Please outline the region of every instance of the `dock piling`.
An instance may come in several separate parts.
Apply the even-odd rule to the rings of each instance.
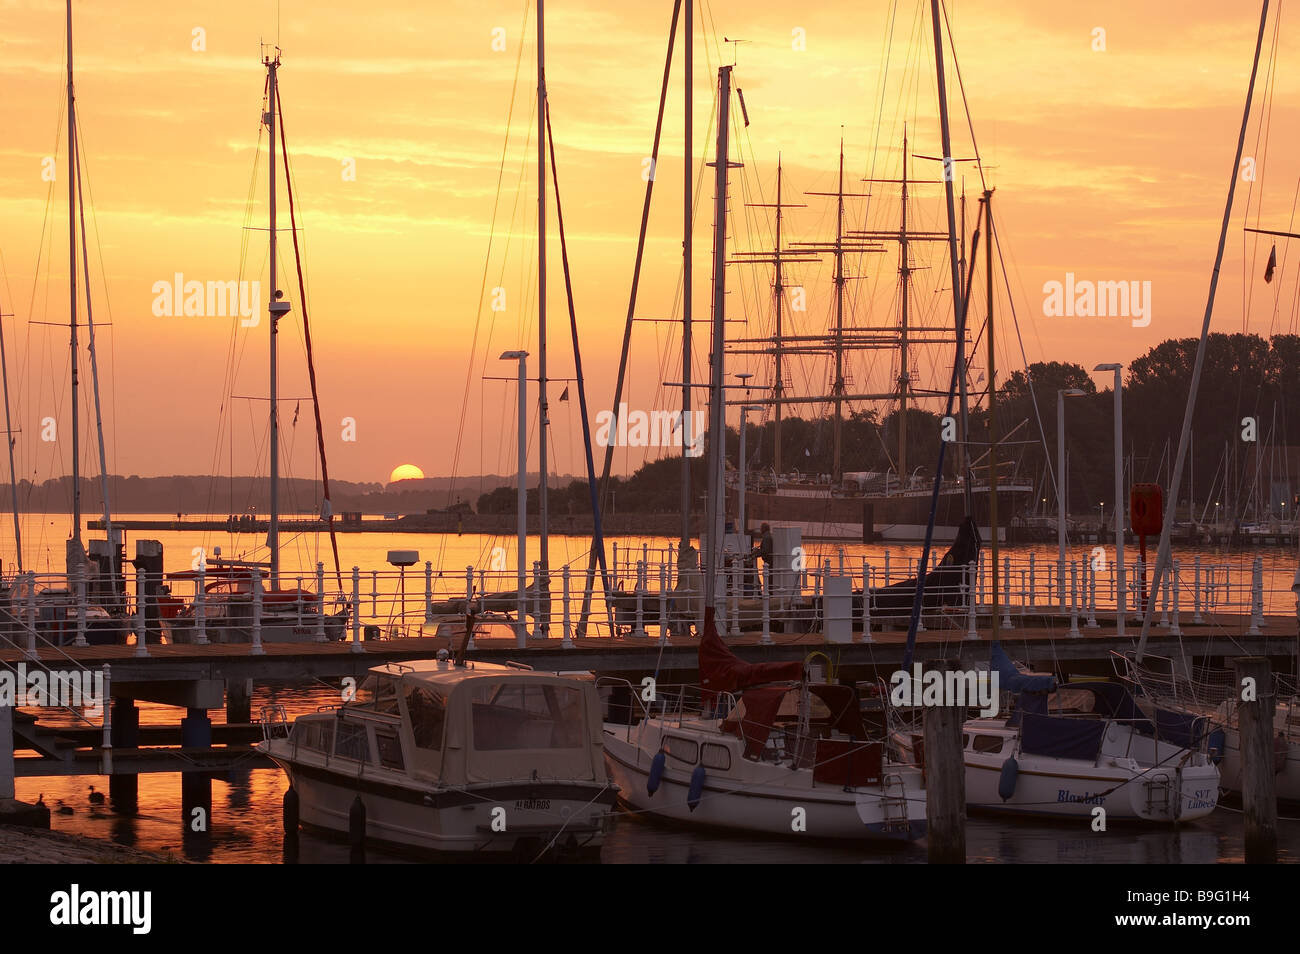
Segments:
[[[965,768],[962,748],[964,709],[956,706],[928,706],[924,712],[924,744],[926,772],[926,795],[928,859],[930,863],[949,864],[964,864],[966,860]],[[936,669],[950,671],[959,668],[959,663],[953,659],[937,662]]]
[[[1271,864],[1277,861],[1277,813],[1273,745],[1275,698],[1271,668],[1268,657],[1240,657],[1235,660],[1238,724],[1242,762],[1242,796],[1246,863]]]

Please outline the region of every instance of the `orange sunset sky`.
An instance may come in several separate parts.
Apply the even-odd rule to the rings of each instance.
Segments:
[[[154,316],[155,281],[260,279],[266,299],[266,163],[259,39],[282,47],[281,92],[295,184],[331,476],[382,481],[403,461],[434,475],[514,472],[514,394],[499,352],[521,346],[536,355],[535,8],[522,2],[304,2],[74,3],[76,93],[87,198],[91,284],[98,342],[109,472],[120,474],[266,474],[266,321],[241,329],[231,318]],[[1017,339],[1000,290],[999,373],[1039,360],[1129,361],[1166,337],[1198,334],[1260,17],[1257,3],[1129,1],[1066,5],[1027,0],[947,0],[974,130],[989,178],[1021,332]],[[904,122],[915,154],[940,154],[929,2],[713,0],[695,8],[695,317],[708,318],[711,291],[713,114],[718,63],[733,63],[751,123],[733,138],[731,250],[760,249],[771,243],[771,216],[742,203],[773,201],[779,153],[789,202],[786,240],[811,242],[834,234],[834,207],[804,191],[833,191],[842,134],[848,190],[864,191],[863,177],[899,177]],[[591,413],[609,404],[613,390],[672,4],[548,0],[546,24],[548,87]],[[39,322],[68,322],[64,3],[0,0],[0,276],[20,477],[42,480],[70,471],[68,331]],[[1279,278],[1261,282],[1270,242],[1243,235],[1242,224],[1292,230],[1300,160],[1293,141],[1300,35],[1282,11],[1275,47],[1272,10],[1244,155],[1256,159],[1256,179],[1239,183],[1213,325],[1215,331],[1295,332],[1295,259],[1279,241]],[[679,28],[637,316],[662,319],[680,316],[683,96]],[[307,383],[292,247],[283,231],[281,286],[295,308],[280,327],[285,472],[313,477],[314,438]],[[1139,329],[1126,318],[1045,318],[1042,286],[1070,272],[1082,279],[1151,282],[1152,323]],[[628,400],[634,408],[676,407],[660,382],[680,380],[680,335],[672,323],[636,325]],[[897,321],[897,249],[850,258],[849,325]],[[729,336],[771,334],[770,272],[741,264],[728,269]],[[550,376],[574,374],[553,197],[548,197]],[[946,260],[937,246],[915,249],[915,323],[940,325],[951,308]],[[831,308],[830,261],[792,268],[788,283],[806,288],[807,312],[790,317],[796,333],[824,333]],[[583,471],[576,387],[565,404],[552,384],[552,470],[565,474]],[[879,185],[870,199],[850,199],[846,228],[897,228],[898,197]],[[899,373],[888,351],[851,358],[852,389],[880,389]],[[946,229],[941,187],[917,186],[912,212],[917,228]],[[948,63],[954,154],[974,155],[950,52]],[[89,361],[83,356],[83,472],[97,474]],[[917,353],[920,387],[947,386],[949,347]],[[800,359],[791,372],[796,392],[824,392],[830,379],[825,361]],[[771,382],[767,359],[735,356],[727,367]],[[708,324],[696,326],[695,374],[705,376]],[[962,165],[972,221],[980,186],[974,167]],[[616,470],[634,470],[645,451],[619,451]],[[913,160],[912,175],[937,178],[936,163]],[[40,441],[45,417],[57,419],[58,440]],[[489,310],[492,287],[505,289],[505,311]],[[532,401],[530,464],[536,463],[536,406]],[[44,158],[58,157],[55,182],[42,175]],[[356,441],[343,440],[343,419],[355,420]]]

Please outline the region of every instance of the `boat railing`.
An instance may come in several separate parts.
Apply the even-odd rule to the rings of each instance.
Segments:
[[[619,708],[626,710],[616,715],[626,715],[629,724],[653,718],[679,727],[686,720],[724,718],[736,708],[737,698],[733,693],[725,691],[711,691],[694,684],[660,684],[649,678],[636,685],[621,677],[597,677],[596,688],[608,708]]]
[[[261,727],[263,741],[269,742],[275,739],[289,739],[292,725],[288,717],[286,707],[281,704],[263,705],[260,710],[259,723]]]

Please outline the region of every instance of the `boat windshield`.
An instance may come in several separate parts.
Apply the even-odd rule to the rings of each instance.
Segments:
[[[372,673],[361,683],[356,692],[356,705],[371,708],[375,711],[383,713],[398,714],[398,689],[396,680],[392,677],[382,676]]]
[[[531,749],[570,749],[583,747],[585,726],[581,689],[573,687],[524,683],[496,683],[483,681],[473,687],[471,697],[474,747],[480,751]]]

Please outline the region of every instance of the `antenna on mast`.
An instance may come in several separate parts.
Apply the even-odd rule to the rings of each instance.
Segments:
[[[738,50],[739,44],[750,41],[743,39],[732,39],[724,36],[724,43],[733,44],[736,46],[733,50],[733,67],[737,65],[738,61]]]

